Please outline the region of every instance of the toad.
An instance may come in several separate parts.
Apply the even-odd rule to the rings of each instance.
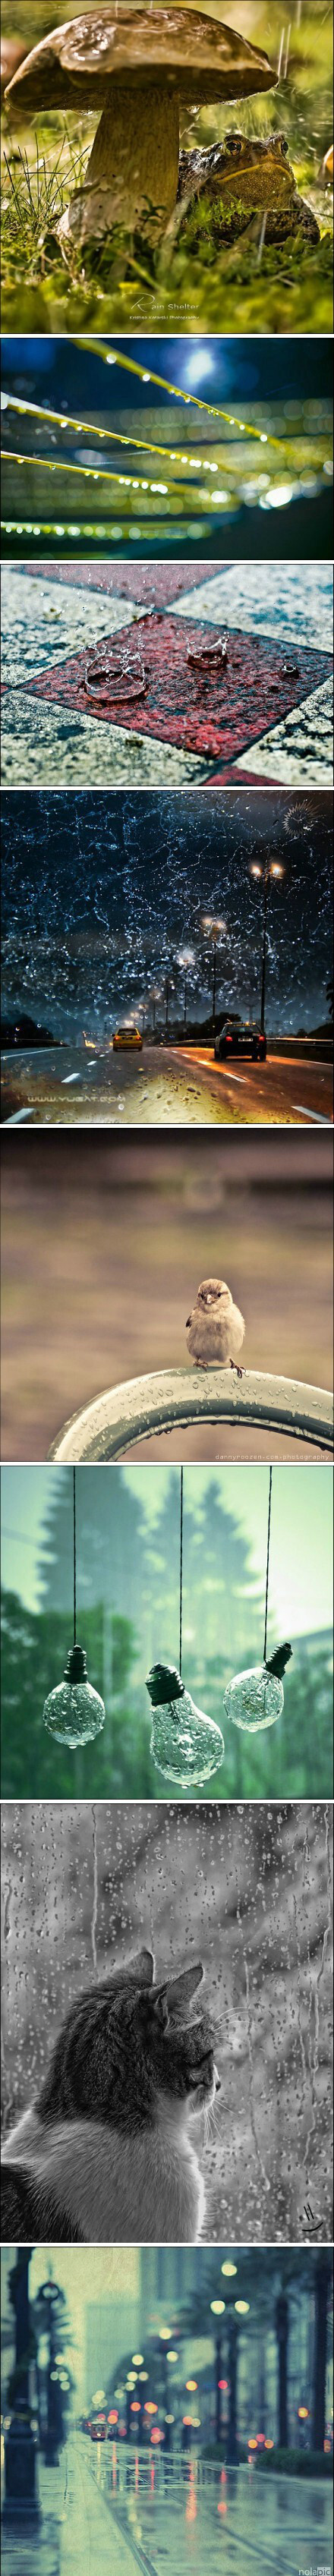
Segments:
[[[189,248],[198,250],[207,238],[216,250],[222,244],[233,244],[256,216],[265,221],[264,241],[270,243],[283,241],[300,230],[312,244],[320,240],[319,228],[312,209],[298,194],[294,173],[288,158],[288,146],[283,133],[271,133],[263,140],[258,137],[252,141],[232,129],[225,136],[223,144],[180,154],[178,200],[180,214],[184,205],[181,234],[187,229]]]

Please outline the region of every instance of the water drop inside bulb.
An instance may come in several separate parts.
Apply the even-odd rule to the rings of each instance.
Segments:
[[[220,1728],[195,1705],[190,1693],[186,1691],[177,1668],[157,1663],[148,1674],[146,1685],[153,1709],[153,1719],[150,1749],[155,1766],[166,1778],[176,1781],[180,1787],[188,1788],[189,1784],[201,1786],[222,1761],[224,1754],[224,1742]]]
[[[49,1734],[58,1742],[67,1744],[72,1748],[83,1745],[94,1738],[102,1730],[105,1720],[105,1709],[103,1701],[88,1680],[85,1652],[76,1644],[70,1652],[62,1681],[48,1696],[44,1706],[43,1721]]]

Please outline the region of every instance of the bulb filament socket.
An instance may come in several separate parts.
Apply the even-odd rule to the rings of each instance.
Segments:
[[[86,1655],[79,1645],[75,1644],[69,1652],[67,1662],[64,1671],[64,1679],[73,1685],[78,1684],[87,1679],[87,1662]]]
[[[158,1664],[151,1669],[146,1681],[146,1686],[153,1707],[160,1706],[184,1697],[184,1685],[177,1669],[163,1664]]]

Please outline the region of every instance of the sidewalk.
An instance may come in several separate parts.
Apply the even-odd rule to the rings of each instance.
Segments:
[[[116,2520],[111,2522],[108,2509],[101,2499],[95,2478],[81,2453],[81,2446],[74,2441],[62,2453],[58,2468],[46,2469],[43,2460],[38,2460],[37,2485],[41,2518],[39,2523],[29,2526],[28,2516],[16,2524],[2,2523],[1,2530],[3,2576],[134,2576],[134,2560],[132,2551]]]
[[[62,2529],[59,2576],[134,2576],[134,2558],[132,2549],[121,2529],[117,2518],[110,2515],[110,2509],[100,2496],[96,2476],[90,2467],[84,2444],[79,2441],[71,2444],[68,2456],[68,2517]]]
[[[63,2450],[58,2468],[47,2468],[42,2457],[38,2457],[36,2487],[40,2510],[40,2523],[30,2523],[28,2515],[15,2523],[1,2521],[1,2551],[4,2576],[61,2576],[61,2535],[64,2515],[66,2510],[67,2454]]]

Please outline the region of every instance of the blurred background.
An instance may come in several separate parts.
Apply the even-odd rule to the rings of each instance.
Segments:
[[[66,338],[7,336],[3,343],[3,548],[8,557],[25,556],[27,534],[32,560],[46,550],[51,557],[76,555],[83,536],[87,555],[123,556],[130,542],[131,556],[199,558],[209,550],[214,560],[227,542],[229,556],[330,557],[332,504],[332,386],[330,340],[319,339],[315,382],[311,379],[308,342],[290,337],[185,337],[117,337],[118,358],[105,340],[105,358],[93,341],[85,348]],[[235,419],[220,421],[191,402],[186,423],[185,406],[167,389],[177,385],[184,395],[241,415],[254,429],[254,437],[242,434]],[[98,484],[65,470],[70,465],[112,470],[117,480]],[[44,419],[10,409],[12,397],[42,407]],[[115,437],[90,439],[80,428],[81,421]],[[137,439],[162,446],[165,455],[142,453]],[[130,353],[145,376],[126,371]],[[48,419],[48,410],[62,413],[61,426]],[[152,370],[167,381],[160,386],[150,379]],[[52,480],[46,464],[54,465],[63,459]],[[146,478],[146,491],[138,487],[138,476]],[[256,432],[267,436],[266,453]]]
[[[37,1778],[41,1797],[165,1797],[167,1788],[150,1754],[151,1709],[144,1681],[157,1659],[178,1664],[179,1620],[180,1471],[170,1466],[83,1466],[76,1469],[78,1635],[87,1655],[89,1678],[104,1700],[107,1723],[95,1742],[73,1751],[51,1739],[42,1723],[45,1697],[61,1678],[73,1635],[73,1471],[55,1465],[2,1468],[2,1796],[30,1797]],[[226,1755],[210,1784],[210,1797],[329,1796],[332,1783],[332,1472],[327,1463],[275,1467],[272,1482],[269,1581],[268,1654],[287,1637],[294,1653],[284,1683],[284,1708],[277,1725],[254,1736],[234,1726],[224,1714],[224,1690],[233,1674],[263,1660],[269,1473],[265,1465],[188,1466],[183,1479],[183,1677],[195,1702],[222,1727]],[[186,1795],[198,1803],[200,1792],[189,1787]],[[179,1792],[168,1782],[168,1796],[176,1801]]]
[[[2,1336],[3,1458],[44,1458],[67,1417],[104,1388],[151,1369],[183,1367],[186,1359],[185,1324],[200,1280],[211,1275],[226,1278],[246,1318],[245,1365],[329,1388],[332,1372],[332,1137],[309,1131],[225,1131],[219,1136],[165,1132],[145,1139],[79,1132],[33,1131],[28,1138],[4,1129],[2,1147]],[[280,1435],[204,1425],[182,1434],[182,1455],[195,1457],[280,1455]],[[180,1433],[164,1435],[166,1454],[180,1456]],[[143,1445],[144,1459],[162,1455],[160,1436]],[[298,1445],[283,1434],[283,1455],[298,1456]]]
[[[79,1805],[9,1804],[3,1808],[4,1996],[3,2115],[6,2129],[35,2095],[61,2025],[74,1998],[144,1943],[154,1951],[157,1979],[163,1979],[170,1967],[201,1956],[206,1974],[205,1996],[215,2026],[215,2051],[221,2083],[203,2151],[207,2198],[204,2239],[211,2245],[227,2234],[231,2241],[258,2243],[275,2240],[299,2242],[305,2234],[305,2205],[310,2202],[320,2242],[330,2238],[331,2000],[329,1940],[329,1815],[324,1805],[207,1806]]]

